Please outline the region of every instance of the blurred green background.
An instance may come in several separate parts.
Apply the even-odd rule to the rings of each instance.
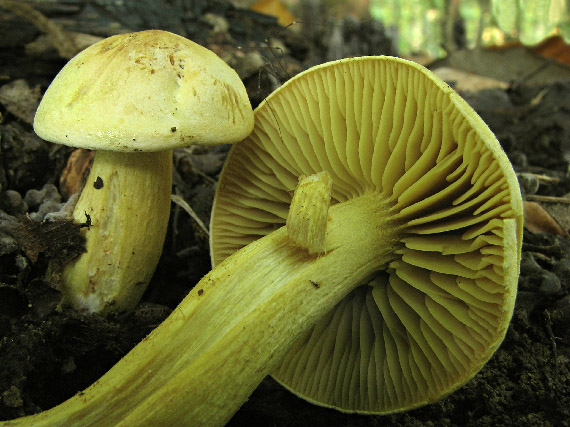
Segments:
[[[370,15],[383,23],[394,38],[395,45],[400,55],[425,55],[435,58],[444,56],[447,51],[452,51],[459,47],[475,48],[480,46],[501,45],[517,40],[526,45],[534,45],[550,35],[561,35],[570,44],[570,0],[410,0],[406,1],[394,0],[371,0],[369,4]]]

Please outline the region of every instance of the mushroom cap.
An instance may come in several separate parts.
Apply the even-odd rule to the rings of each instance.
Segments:
[[[435,401],[464,384],[477,373],[503,341],[514,307],[522,244],[522,201],[514,171],[495,137],[478,115],[442,80],[418,64],[393,57],[365,57],[340,60],[314,67],[294,77],[271,95],[255,110],[255,128],[249,136],[231,149],[220,178],[212,212],[210,246],[214,265],[240,248],[285,224],[297,176],[326,171],[332,176],[332,204],[374,192],[389,201],[395,218],[402,224],[398,255],[385,271],[376,272],[374,279],[351,292],[291,349],[273,375],[282,385],[311,402],[349,412],[386,413],[404,410]]]
[[[207,145],[236,142],[248,135],[253,126],[253,113],[245,88],[237,73],[213,52],[183,37],[159,29],[118,35],[103,40],[85,49],[69,61],[52,82],[45,94],[35,116],[34,129],[39,136],[48,141],[78,147],[119,151],[156,151],[195,144]]]

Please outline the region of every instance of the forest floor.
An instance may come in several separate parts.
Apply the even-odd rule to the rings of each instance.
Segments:
[[[464,66],[465,70],[502,81],[485,89],[464,88],[450,77],[450,81],[494,131],[518,174],[523,174],[526,201],[535,201],[546,213],[544,218],[529,213],[524,233],[523,254],[516,307],[506,338],[487,365],[467,385],[439,402],[406,413],[384,416],[346,414],[308,404],[267,377],[231,421],[229,425],[322,426],[557,426],[570,425],[570,240],[566,231],[570,229],[570,173],[570,72],[568,68],[522,49],[484,56],[490,65],[480,70],[482,52],[464,52],[433,64],[433,68]],[[166,244],[157,271],[142,301],[134,312],[105,319],[68,310],[58,311],[59,293],[43,280],[46,265],[53,253],[49,233],[24,220],[26,212],[38,220],[63,204],[60,176],[71,150],[42,141],[32,133],[33,113],[45,88],[65,62],[47,42],[41,45],[40,30],[24,19],[8,13],[0,19],[10,36],[1,38],[0,75],[0,421],[50,408],[90,385],[163,320],[210,267],[208,238],[178,205],[173,205]],[[382,29],[369,23],[345,22],[341,27],[327,26],[309,39],[260,15],[235,10],[223,2],[196,2],[195,21],[188,18],[183,31],[155,22],[151,26],[183,33],[213,50],[237,70],[244,81],[254,107],[279,84],[311,65],[341,56],[394,53]],[[186,200],[207,225],[216,181],[228,147],[210,149],[180,149],[175,152],[174,192]],[[100,26],[101,11],[78,9],[71,12],[43,10],[69,31],[79,31],[95,21],[91,33],[101,37],[117,32],[150,27],[132,11],[115,10],[115,14],[128,13],[129,20],[106,19],[119,24]],[[341,44],[327,42],[340,27]],[[497,75],[503,67],[501,60],[510,66],[508,75]],[[22,242],[31,240],[39,245],[31,249]]]

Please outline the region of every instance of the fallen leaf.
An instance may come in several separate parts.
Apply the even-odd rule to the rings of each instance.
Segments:
[[[70,220],[61,220],[45,221],[41,223],[34,221],[28,216],[20,216],[21,225],[14,230],[13,235],[22,250],[33,264],[37,261],[40,254],[44,254],[50,259],[62,265],[78,256],[85,251],[85,237],[79,231],[85,224],[76,224]]]
[[[283,4],[280,0],[260,0],[251,6],[251,10],[276,17],[279,24],[285,27],[291,24],[295,21],[295,18]]]
[[[565,237],[569,237],[568,233],[560,225],[541,205],[536,202],[524,201],[524,225],[530,232],[535,233],[547,232]]]
[[[88,176],[95,153],[96,152],[82,148],[78,148],[73,151],[69,157],[66,165],[60,177],[59,184],[59,190],[64,200],[68,200],[71,196],[82,189]]]

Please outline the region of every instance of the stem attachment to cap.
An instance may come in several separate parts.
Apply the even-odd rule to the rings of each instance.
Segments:
[[[328,220],[328,213],[330,204],[332,187],[332,179],[327,171],[325,171],[308,176],[300,176],[290,207],[286,223],[288,237],[298,246],[306,250],[311,254],[320,254],[324,253],[326,229]]]

